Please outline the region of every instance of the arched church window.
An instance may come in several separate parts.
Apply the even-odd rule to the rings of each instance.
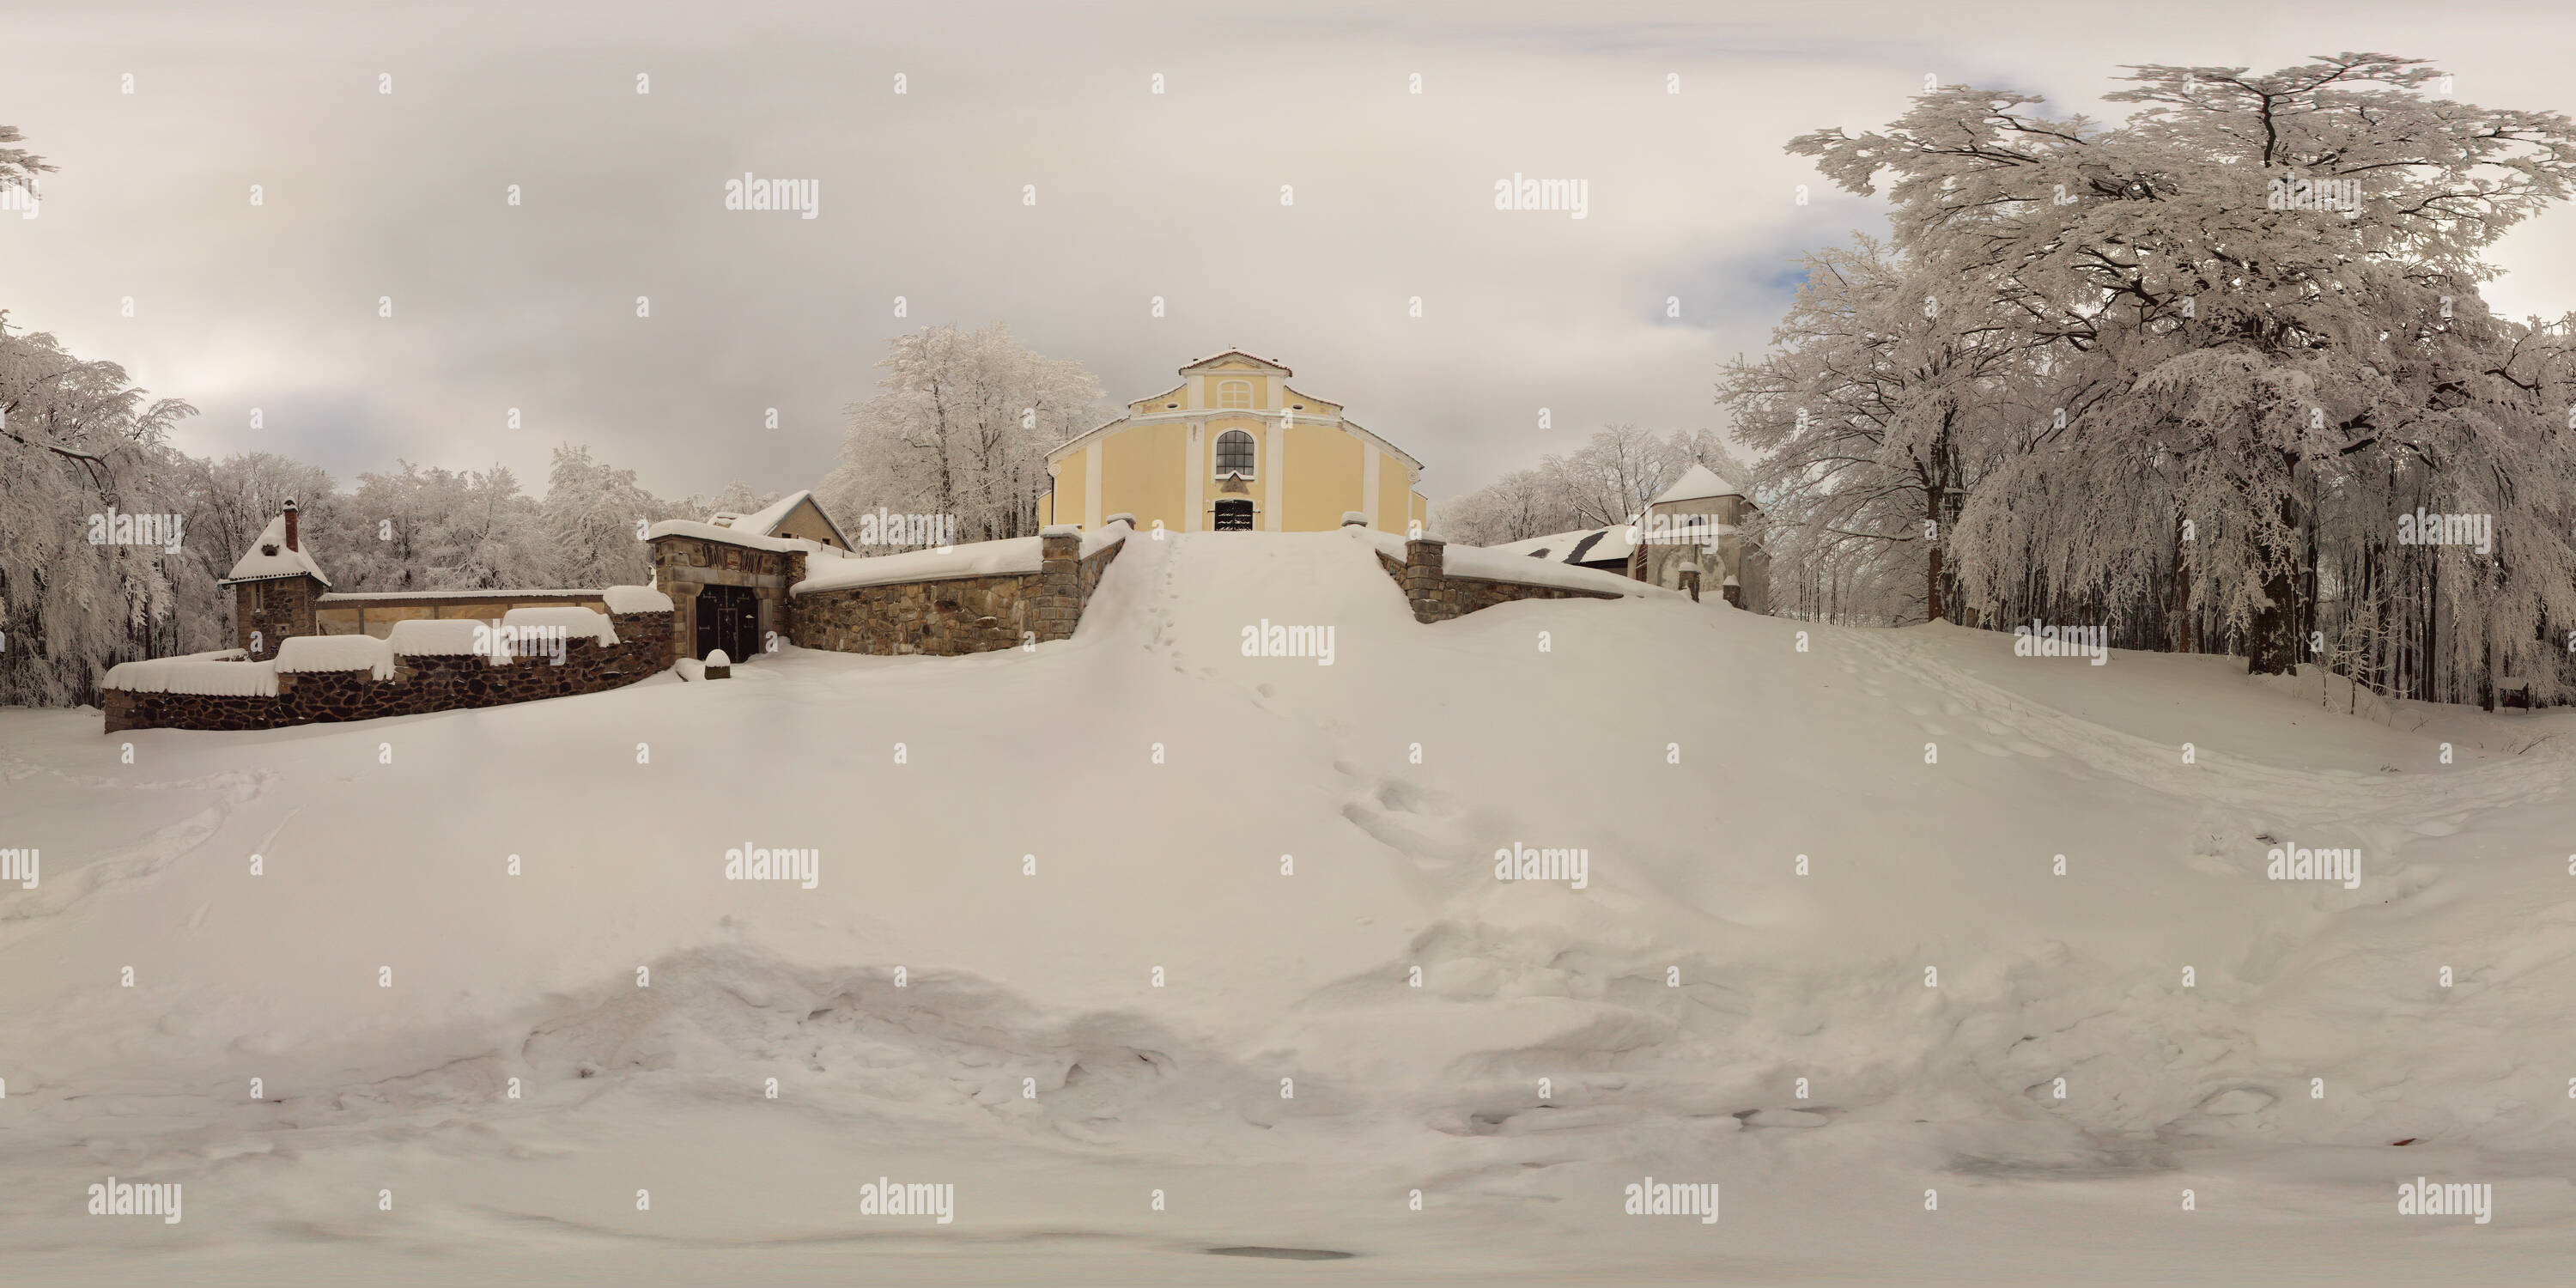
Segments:
[[[1242,430],[1230,430],[1220,435],[1216,443],[1215,473],[1219,478],[1233,472],[1245,478],[1254,477],[1256,452],[1255,441],[1251,434]]]
[[[1249,409],[1252,405],[1252,392],[1250,382],[1241,380],[1221,381],[1218,388],[1218,406],[1222,409]]]

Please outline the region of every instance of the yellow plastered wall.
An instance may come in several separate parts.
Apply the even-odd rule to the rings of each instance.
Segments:
[[[1342,513],[1362,508],[1365,443],[1335,426],[1297,424],[1286,430],[1286,489],[1282,499],[1286,511],[1282,528],[1287,531],[1326,531],[1338,528]]]
[[[1086,488],[1087,452],[1078,448],[1057,462],[1054,484],[1049,504],[1041,502],[1041,522],[1050,525],[1081,522]]]
[[[1102,519],[1117,513],[1133,514],[1139,530],[1149,530],[1158,519],[1171,531],[1185,530],[1182,518],[1186,508],[1183,467],[1187,427],[1178,422],[1134,426],[1102,436]],[[1059,484],[1059,495],[1070,497],[1081,495]],[[1078,513],[1065,521],[1080,522]]]

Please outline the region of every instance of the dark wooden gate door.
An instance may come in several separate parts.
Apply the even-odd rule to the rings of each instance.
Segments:
[[[721,648],[734,663],[746,662],[760,653],[757,595],[751,588],[723,585],[704,586],[697,598],[695,620],[695,656],[701,659]]]
[[[756,593],[749,587],[734,587],[733,640],[726,647],[730,656],[738,661],[748,661],[758,656],[761,650],[758,623],[758,599]]]
[[[711,585],[701,587],[693,605],[694,627],[693,656],[702,660],[712,652],[722,647],[719,638],[723,617],[723,593],[731,588]]]
[[[1219,500],[1214,503],[1214,530],[1219,531],[1251,531],[1253,527],[1253,503],[1247,500]]]

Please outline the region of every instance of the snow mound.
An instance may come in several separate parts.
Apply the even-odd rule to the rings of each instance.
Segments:
[[[561,627],[571,638],[589,638],[604,646],[617,644],[618,640],[613,623],[607,615],[587,608],[547,606],[511,608],[503,616],[501,624],[506,627]]]
[[[383,641],[395,656],[454,656],[488,652],[490,639],[488,623],[471,619],[411,619],[395,622]]]
[[[607,587],[602,596],[609,612],[613,614],[626,614],[673,611],[674,604],[667,595],[652,587],[644,586],[623,585]]]
[[[278,691],[275,660],[249,662],[243,650],[235,649],[122,663],[110,669],[102,681],[103,688],[133,692],[225,696],[275,696]]]
[[[276,660],[277,670],[282,674],[368,670],[379,680],[390,679],[394,672],[394,656],[386,640],[363,634],[345,635],[311,635],[291,637],[281,642]]]

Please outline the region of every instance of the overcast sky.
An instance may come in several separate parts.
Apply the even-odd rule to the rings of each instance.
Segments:
[[[889,336],[930,324],[1008,322],[1032,350],[1085,363],[1113,402],[1159,393],[1183,362],[1236,346],[1294,367],[1297,383],[1426,461],[1425,491],[1448,498],[1618,420],[1663,431],[1724,423],[1710,400],[1718,363],[1763,346],[1795,282],[1789,256],[1884,224],[1879,203],[1836,195],[1783,142],[1816,126],[1875,127],[1899,113],[1925,78],[2030,91],[2099,116],[2121,63],[2281,66],[2348,49],[2438,59],[2464,101],[2576,114],[2576,5],[2153,3],[2148,5],[1370,3],[1301,5],[531,3],[402,6],[62,3],[0,5],[12,52],[0,110],[53,165],[38,219],[0,213],[0,309],[201,409],[178,439],[193,454],[269,449],[321,463],[345,484],[398,458],[468,470],[504,463],[538,494],[555,443],[586,442],[662,495],[810,486],[836,462],[846,404],[869,395]],[[2512,316],[2576,309],[2576,215],[2562,209],[2505,242],[2493,298]],[[724,180],[746,174],[819,183],[818,218],[724,210]],[[1588,216],[1493,209],[1494,181],[1516,174],[1587,181]]]

